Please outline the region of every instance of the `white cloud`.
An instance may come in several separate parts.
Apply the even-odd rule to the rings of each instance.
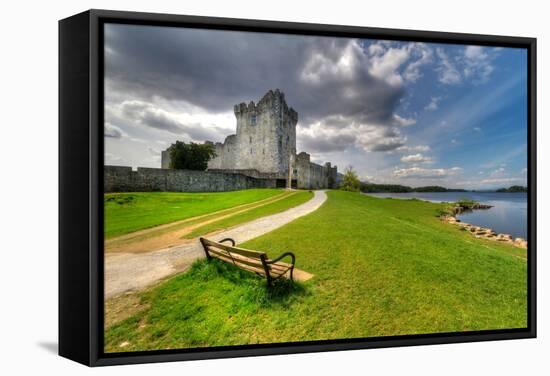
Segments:
[[[451,55],[442,48],[437,48],[436,53],[439,59],[439,65],[436,69],[439,74],[439,82],[450,85],[462,82],[463,78],[475,84],[486,82],[490,77],[494,69],[492,62],[496,55],[498,50],[492,48],[468,45],[462,50],[455,54]]]
[[[367,50],[370,58],[369,74],[384,80],[392,86],[401,86],[405,81],[410,82],[415,82],[422,76],[421,67],[431,62],[433,54],[432,49],[427,45],[423,43],[409,43],[398,47],[391,42],[385,41],[380,41],[369,46]]]
[[[527,174],[528,170],[527,168],[523,168],[520,172],[522,174]]]
[[[438,104],[441,99],[441,97],[431,97],[429,104],[424,107],[425,110],[430,111],[434,111],[438,109]]]
[[[437,48],[436,53],[440,60],[440,64],[438,68],[436,68],[439,74],[439,81],[444,84],[452,85],[453,84],[457,84],[461,82],[461,77],[460,73],[445,51],[441,48]]]
[[[438,168],[430,169],[419,167],[413,166],[415,167],[396,169],[393,172],[394,176],[400,178],[408,178],[431,179],[441,179],[456,175],[462,172],[463,169],[459,167],[445,168]]]
[[[425,156],[420,153],[416,153],[418,154],[414,154],[401,157],[401,162],[408,163],[432,163],[433,161],[431,157],[429,157]]]
[[[402,86],[403,80],[398,70],[410,57],[408,49],[406,47],[402,48],[389,48],[380,53],[379,47],[375,47],[376,54],[371,56],[370,61],[369,73],[375,77],[385,80],[389,84],[393,86]]]
[[[478,46],[466,46],[464,50],[464,73],[465,77],[472,78],[475,82],[482,83],[487,81],[494,70],[492,63],[493,56],[490,52],[489,48]]]
[[[481,130],[481,128],[479,127],[474,127],[473,130],[477,132],[480,132]]]
[[[347,150],[352,147],[358,147],[368,151],[380,152],[381,151],[391,151],[404,145],[406,141],[406,137],[402,135],[398,129],[394,127],[385,127],[369,124],[360,124],[353,122],[343,126],[336,127],[328,125],[322,121],[319,121],[306,128],[300,127],[297,128],[297,148],[311,153],[320,152],[322,153]]]
[[[366,125],[368,126],[363,126],[357,137],[357,144],[365,150],[368,151],[391,151],[405,144],[407,139],[406,137],[400,134],[399,130],[391,128],[385,128],[387,129]]]
[[[351,40],[340,52],[340,56],[336,62],[329,56],[322,53],[316,53],[311,56],[305,65],[300,77],[303,82],[314,85],[322,84],[325,80],[344,79],[353,79],[357,72],[357,67],[361,65],[364,58],[363,51],[356,40]]]
[[[127,135],[126,134],[121,128],[120,128],[107,122],[105,122],[104,127],[104,135],[105,137],[114,138],[120,138]]]
[[[405,145],[396,149],[397,151],[404,152],[426,152],[431,150],[430,146],[426,145],[419,145],[413,146]]]
[[[414,82],[418,80],[422,75],[420,69],[422,66],[432,62],[433,53],[431,48],[423,43],[415,43],[412,51],[414,56],[419,56],[419,58],[411,63],[407,66],[403,73],[403,77],[408,81]]]
[[[412,118],[404,118],[397,114],[394,114],[393,116],[393,120],[395,125],[403,126],[404,127],[416,124],[416,119]]]

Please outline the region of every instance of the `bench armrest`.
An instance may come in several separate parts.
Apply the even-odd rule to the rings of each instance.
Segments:
[[[219,243],[222,243],[228,241],[232,243],[232,246],[235,246],[236,244],[235,240],[231,238],[225,238],[219,241]]]
[[[278,261],[279,261],[285,257],[291,257],[291,263],[294,268],[295,260],[295,255],[291,252],[285,252],[276,258],[271,260],[267,260],[266,263],[268,264],[272,264]]]

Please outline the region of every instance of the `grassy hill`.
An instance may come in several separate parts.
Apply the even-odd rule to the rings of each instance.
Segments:
[[[436,217],[444,206],[416,200],[379,199],[356,193],[329,191],[327,202],[317,211],[268,234],[245,243],[244,247],[267,251],[271,257],[291,249],[297,256],[297,267],[314,274],[314,278],[304,283],[280,283],[271,290],[265,289],[265,280],[225,263],[198,261],[189,272],[174,277],[138,295],[138,301],[131,316],[111,326],[105,333],[105,350],[109,352],[316,340],[525,327],[527,320],[527,273],[525,250],[475,238],[454,226],[442,222]]]

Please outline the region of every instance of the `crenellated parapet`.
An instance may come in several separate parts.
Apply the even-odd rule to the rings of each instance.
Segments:
[[[234,106],[234,113],[238,122],[241,121],[245,125],[256,125],[258,119],[254,117],[262,115],[267,116],[275,121],[277,120],[281,120],[295,127],[298,121],[298,113],[292,108],[287,105],[284,93],[277,89],[275,91],[269,90],[260,100],[256,105],[254,101],[247,103],[243,102]]]
[[[296,180],[298,188],[314,189],[331,187],[331,182],[336,181],[337,169],[328,163],[323,166],[312,162],[309,154],[304,152],[296,154],[296,128],[298,120],[298,113],[286,103],[285,95],[280,89],[268,91],[257,103],[253,101],[240,103],[234,106],[234,112],[236,119],[236,133],[227,137],[223,143],[211,143],[215,148],[216,157],[211,159],[208,164],[208,170],[242,171],[248,175],[250,170],[271,176],[277,176],[277,180],[282,180],[285,187],[284,181],[290,176]],[[168,165],[169,161],[165,160],[169,153],[163,153],[162,168]]]

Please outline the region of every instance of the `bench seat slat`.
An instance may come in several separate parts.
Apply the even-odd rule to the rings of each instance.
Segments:
[[[239,264],[236,266],[249,270],[265,275],[265,271],[261,262],[256,262],[249,258],[245,258],[239,255],[233,254],[230,256],[229,254],[220,252],[216,250],[209,248],[209,252],[214,256],[226,262]],[[274,277],[278,277],[285,274],[290,270],[291,266],[290,264],[278,265],[278,263],[267,265],[270,269],[270,275]]]
[[[261,267],[257,267],[245,264],[239,263],[237,266],[242,269],[243,269],[256,273],[263,275],[265,275],[265,270]],[[230,257],[224,255],[218,254],[213,254],[212,256],[229,263],[233,263]]]
[[[219,243],[214,242],[206,239],[203,239],[204,243],[209,246],[221,249],[228,252],[237,253],[243,256],[248,257],[255,258],[259,259],[261,255],[267,255],[263,252],[255,251],[237,247],[235,247]]]
[[[209,247],[209,252],[214,255],[219,256],[226,258],[231,262],[236,261],[234,262],[245,264],[254,267],[262,268],[263,271],[263,266],[260,260],[256,259],[246,258],[237,254],[228,254],[228,252],[216,250]]]

